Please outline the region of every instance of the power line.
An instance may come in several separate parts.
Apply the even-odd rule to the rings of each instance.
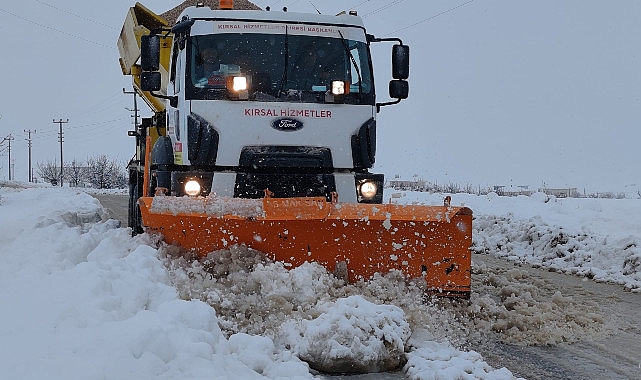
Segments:
[[[32,149],[32,145],[31,132],[36,133],[36,130],[30,131],[32,130],[24,130],[24,132],[28,133],[28,138],[26,139],[28,142],[28,165],[29,173],[28,180],[29,182],[33,182],[32,163],[32,157],[31,153]]]
[[[470,0],[448,9],[439,13],[417,22],[406,26],[395,30],[384,35],[385,36],[391,35],[410,28],[420,24],[426,22],[430,21],[440,16],[453,11],[464,6],[469,4],[473,2],[475,0]]]
[[[2,140],[2,142],[7,141],[8,141],[8,159],[9,157],[8,164],[8,180],[10,180],[12,179],[11,172],[11,141],[15,139],[12,135],[13,134],[10,134]]]
[[[400,3],[405,0],[395,0],[391,2],[368,13],[362,16],[360,16],[364,19],[367,17],[380,12],[391,7]]]
[[[110,25],[101,22],[94,19],[89,18],[85,16],[80,15],[71,11],[61,8],[58,7],[52,4],[39,0],[34,0],[37,2],[42,4],[59,11],[78,18],[82,20],[87,21],[93,24],[98,24],[108,28],[112,30],[117,30],[116,28]]]
[[[42,28],[60,33],[70,37],[78,39],[101,47],[112,48],[114,46],[109,46],[102,43],[96,42],[85,38],[79,35],[71,33],[66,32],[61,30],[35,21],[19,15],[10,11],[0,8],[0,12],[2,12],[22,20],[38,26]]]
[[[71,111],[77,116],[91,115],[93,116],[97,113],[103,112],[114,108],[118,105],[118,109],[122,105],[121,100],[121,92],[116,92],[101,100],[95,103],[89,104],[86,106],[82,106],[82,108],[72,109]]]
[[[354,9],[370,1],[371,0],[365,0],[361,2],[360,3],[350,7],[352,9]]]
[[[122,90],[124,94],[133,94],[133,98],[134,108],[133,110],[129,109],[126,110],[131,111],[135,112],[134,113],[134,128],[137,132],[138,128],[138,112],[137,99],[137,95],[136,91],[125,91],[124,87]]]
[[[73,124],[75,125],[65,128],[68,130],[75,130],[81,128],[87,128],[87,131],[98,131],[105,130],[104,126],[115,122],[119,122],[130,118],[125,116],[125,117],[98,122],[77,125]],[[52,134],[57,132],[51,131],[43,131],[33,138],[39,140],[44,138],[51,137]]]
[[[60,185],[62,188],[63,184],[63,133],[62,125],[69,122],[69,119],[66,119],[66,121],[61,120],[60,118],[57,122],[54,118],[53,120],[53,124],[58,123],[59,125],[59,131],[60,153],[61,162],[60,171]]]

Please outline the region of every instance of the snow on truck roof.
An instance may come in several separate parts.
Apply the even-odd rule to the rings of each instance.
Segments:
[[[161,17],[172,22],[179,19],[179,16],[182,11],[188,7],[196,5],[196,0],[185,0],[180,4],[165,12],[161,14]],[[262,10],[262,8],[247,0],[234,0],[234,9],[253,10]],[[212,9],[219,9],[220,0],[200,0],[198,2]]]
[[[191,0],[186,0],[177,6],[161,14],[161,17],[168,21],[170,25],[182,19],[183,15],[192,18],[219,18],[246,19],[256,21],[298,23],[316,23],[320,24],[350,26],[363,28],[363,24],[362,19],[358,16],[350,15],[348,11],[338,15],[321,15],[314,13],[306,13],[286,12],[279,10],[264,11],[259,7],[247,0],[234,0],[234,10],[220,10],[218,0],[203,0],[198,2],[204,5],[200,7],[195,7],[195,1]]]
[[[224,10],[212,9],[208,7],[188,7],[178,16],[177,20],[181,20],[185,16],[189,18],[203,18],[222,19],[244,21],[255,21],[293,23],[320,24],[325,25],[335,25],[364,28],[364,24],[359,16],[351,15],[346,12],[338,15],[327,15],[311,13],[303,13],[276,11],[246,10]]]

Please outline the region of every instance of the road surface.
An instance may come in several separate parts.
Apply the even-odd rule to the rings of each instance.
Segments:
[[[587,308],[596,307],[603,316],[603,336],[581,338],[575,343],[561,343],[553,345],[542,345],[526,346],[502,343],[497,341],[487,342],[482,346],[474,347],[490,365],[496,368],[505,366],[515,375],[531,379],[641,379],[641,294],[627,292],[619,285],[599,283],[576,276],[557,273],[524,265],[518,265],[519,270],[525,271],[532,281],[542,284],[538,289],[544,289],[539,296],[553,298],[555,290],[560,291],[563,296],[579,302]],[[505,260],[488,255],[473,255],[474,265],[484,265],[490,268],[508,268],[516,265]],[[577,308],[573,307],[568,313],[568,319]]]
[[[498,339],[485,339],[481,342],[471,344],[471,348],[480,353],[487,362],[495,368],[507,367],[514,375],[530,379],[641,379],[641,294],[627,292],[619,285],[599,283],[576,276],[561,274],[525,265],[516,265],[505,260],[488,255],[479,255],[473,254],[474,268],[483,268],[482,273],[473,276],[473,289],[482,289],[482,294],[476,293],[472,296],[501,297],[484,286],[488,279],[487,273],[504,277],[498,280],[510,284],[511,279],[507,277],[511,268],[518,268],[521,278],[526,278],[536,284],[538,292],[536,297],[553,299],[557,291],[565,298],[572,300],[572,306],[568,307],[566,319],[576,318],[576,311],[593,310],[604,317],[600,329],[604,333],[581,337],[576,337],[572,343],[558,343],[547,345],[507,344]],[[102,194],[95,196],[107,210],[111,218],[120,220],[123,227],[127,226],[127,195]],[[364,378],[402,378],[402,374],[387,374],[391,377],[359,377]]]
[[[121,222],[121,227],[127,227],[128,223],[128,195],[122,194],[91,194],[100,201],[101,205],[105,208],[108,214],[108,217],[117,220]]]

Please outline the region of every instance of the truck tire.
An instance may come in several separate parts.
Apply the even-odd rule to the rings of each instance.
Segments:
[[[130,175],[129,192],[128,215],[128,225],[132,230],[132,236],[143,233],[142,220],[138,199],[142,196],[142,174],[131,170]]]
[[[135,197],[130,197],[129,212],[130,226],[132,230],[132,236],[144,233],[144,230],[142,224],[142,219],[140,210],[140,206],[138,204],[138,199],[141,197],[137,197],[133,196]],[[138,192],[138,186],[135,187],[136,193]]]

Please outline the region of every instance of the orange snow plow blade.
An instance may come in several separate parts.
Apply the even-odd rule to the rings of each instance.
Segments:
[[[408,278],[424,277],[429,293],[450,296],[469,297],[471,280],[472,211],[465,207],[381,204],[328,203],[325,198],[277,198],[249,199],[209,197],[199,198],[156,196],[139,199],[143,223],[149,231],[160,232],[167,243],[195,250],[200,257],[235,244],[242,244],[265,253],[272,259],[295,267],[307,262],[317,262],[331,271],[346,267],[348,277],[351,282],[369,278],[376,273],[386,273],[391,270],[400,270]]]

